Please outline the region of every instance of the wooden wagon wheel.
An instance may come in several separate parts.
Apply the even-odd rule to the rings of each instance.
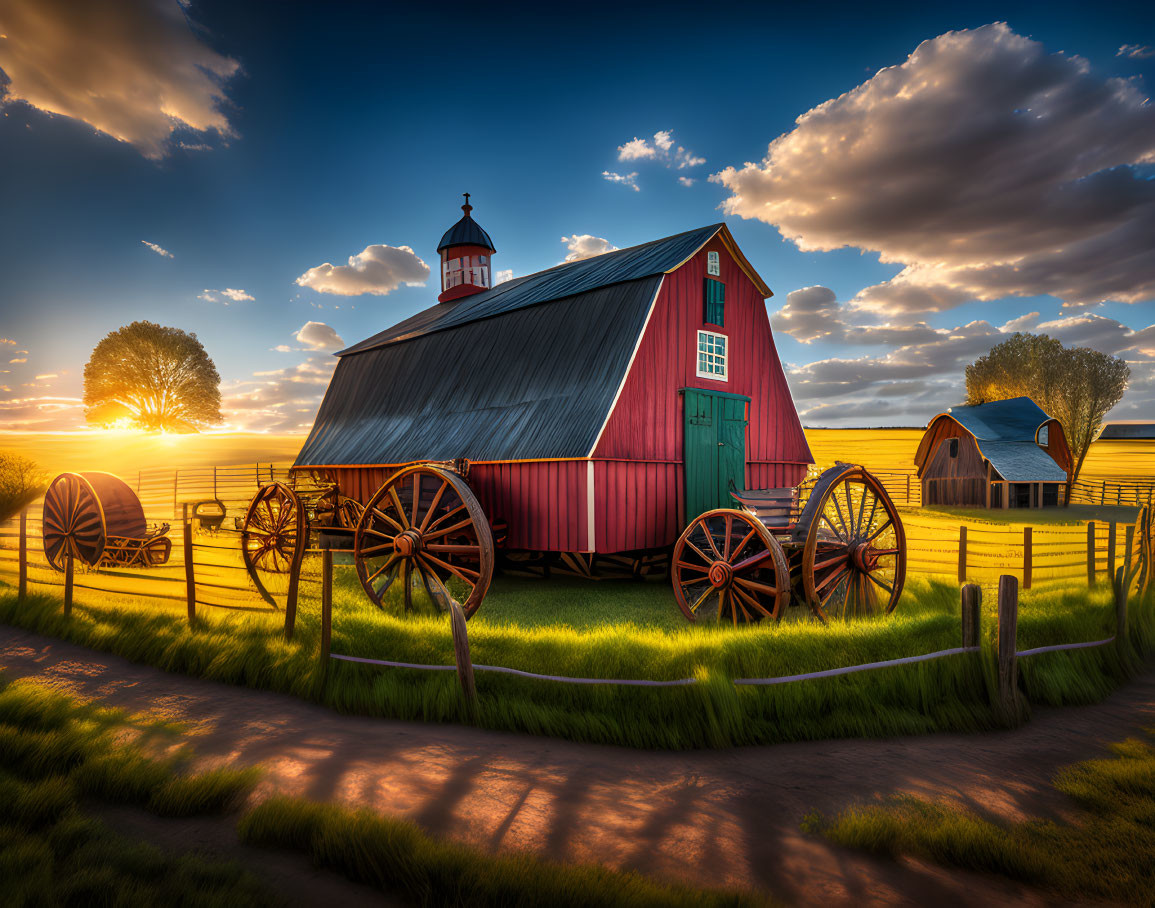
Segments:
[[[45,555],[50,565],[57,570],[64,571],[66,554],[70,553],[75,560],[90,567],[96,567],[104,554],[107,538],[107,529],[104,511],[99,498],[90,482],[84,477],[75,473],[62,473],[54,479],[45,496],[43,511],[43,539]]]
[[[465,480],[452,471],[428,465],[414,465],[394,473],[367,503],[354,537],[354,558],[359,578],[370,599],[381,609],[386,606],[387,594],[398,579],[405,611],[411,611],[414,581],[420,582],[432,603],[444,611],[456,600],[467,618],[477,610],[491,583],[494,565],[494,546],[491,531],[482,509]]]
[[[275,606],[275,599],[267,588],[263,574],[287,574],[302,554],[308,540],[308,529],[303,502],[293,489],[281,482],[274,482],[261,487],[250,502],[242,522],[241,545],[244,564],[257,590],[266,601]]]
[[[794,531],[792,542],[803,544],[800,565],[802,587],[807,604],[823,622],[830,616],[847,617],[873,614],[881,610],[890,613],[897,605],[904,585],[906,569],[906,541],[901,519],[887,492],[874,476],[860,466],[839,463],[822,474],[812,490]]]
[[[765,618],[778,619],[789,600],[791,591],[788,564],[780,544],[760,521],[744,510],[720,509],[705,512],[689,524],[676,543],[671,561],[671,576],[678,605],[688,619],[694,622],[706,616],[720,621],[755,622]]]

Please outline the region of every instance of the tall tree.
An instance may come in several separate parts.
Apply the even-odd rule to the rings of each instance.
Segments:
[[[34,461],[15,452],[0,451],[0,520],[8,519],[32,502],[45,491],[47,484],[47,477]]]
[[[967,403],[972,405],[1020,396],[1029,396],[1051,416],[1061,421],[1072,455],[1073,465],[1067,480],[1067,502],[1091,445],[1102,431],[1102,421],[1108,411],[1118,403],[1126,389],[1131,370],[1123,359],[1086,348],[1068,348],[1049,336],[1016,333],[966,368]]]
[[[148,430],[196,431],[208,424],[221,421],[220,407],[219,374],[195,334],[145,321],[138,321],[109,334],[96,345],[84,372],[84,400],[87,422],[105,427],[126,419],[134,426]]]

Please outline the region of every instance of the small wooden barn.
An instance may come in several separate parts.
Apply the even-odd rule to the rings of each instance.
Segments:
[[[914,458],[921,484],[923,505],[956,505],[995,508],[1029,508],[1061,505],[1072,460],[1061,422],[1049,416],[1029,397],[1020,397],[973,406],[957,406],[931,419]]]
[[[563,552],[611,553],[661,548],[673,543],[688,520],[709,508],[731,506],[728,489],[786,487],[799,484],[812,460],[774,344],[765,303],[771,293],[722,223],[490,285],[494,244],[472,218],[467,198],[464,215],[441,240],[442,293],[435,305],[337,354],[339,361],[310,435],[296,461],[296,469],[319,471],[338,484],[342,494],[365,502],[393,471],[412,462],[468,460],[468,483],[492,525],[501,527],[510,549]]]

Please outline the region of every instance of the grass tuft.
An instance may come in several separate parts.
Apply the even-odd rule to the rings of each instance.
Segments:
[[[1058,772],[1053,785],[1073,798],[1084,814],[1073,822],[1028,821],[1005,824],[994,822],[966,809],[912,798],[898,798],[885,805],[851,808],[830,821],[813,814],[804,821],[804,831],[821,834],[838,843],[894,858],[911,855],[948,866],[996,874],[1053,891],[1067,899],[1104,899],[1131,904],[1155,904],[1155,877],[1150,872],[1155,856],[1155,750],[1149,740],[1131,739],[1113,746],[1114,757],[1075,764]]]

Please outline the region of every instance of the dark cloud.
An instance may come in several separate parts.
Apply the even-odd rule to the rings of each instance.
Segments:
[[[882,70],[864,84],[801,115],[795,128],[772,142],[762,163],[727,168],[710,178],[730,189],[725,211],[772,224],[805,251],[854,247],[878,252],[882,261],[906,266],[894,280],[864,290],[854,301],[859,307],[884,312],[940,311],[974,298],[1051,294],[1073,305],[1112,300],[1133,303],[1155,298],[1155,185],[1137,165],[1155,163],[1155,111],[1136,81],[1099,76],[1079,56],[1046,53],[1042,46],[998,23],[969,31],[950,32],[921,44],[903,64]]]
[[[38,109],[83,121],[99,131],[136,146],[146,157],[161,158],[168,150],[170,138],[177,128],[229,136],[232,129],[220,106],[224,99],[223,83],[239,71],[239,63],[210,49],[190,28],[185,9],[175,0],[103,0],[99,3],[70,0],[4,0],[0,16],[0,69],[8,78],[5,101],[23,101]]]

